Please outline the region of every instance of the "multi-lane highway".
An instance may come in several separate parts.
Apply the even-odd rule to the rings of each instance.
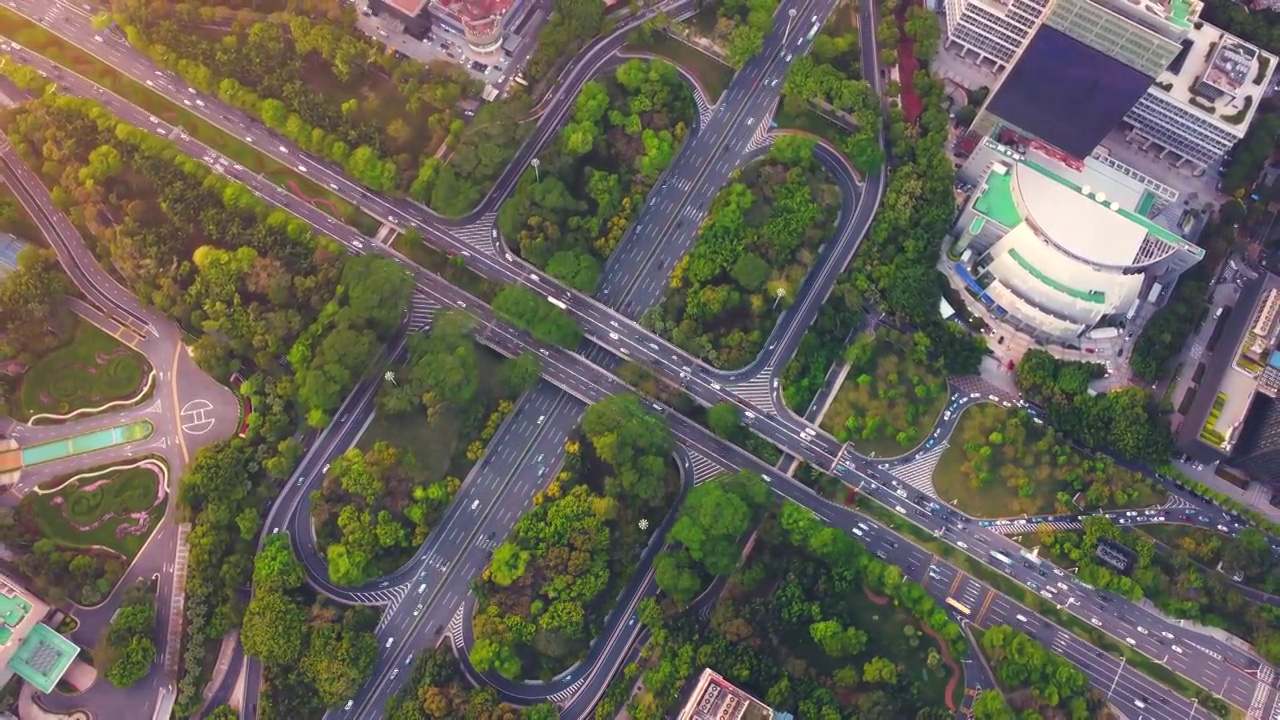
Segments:
[[[573,314],[591,332],[610,335],[610,347],[629,348],[628,354],[676,383],[684,378],[687,391],[702,402],[741,401],[722,387],[711,370],[686,371],[694,364],[675,349],[639,329],[626,319],[582,297],[551,287],[545,289],[572,302]],[[831,523],[848,528],[866,520],[822,500],[803,487],[675,414],[667,413],[674,431],[684,444],[730,465],[759,471],[778,492],[810,508]],[[856,484],[876,471],[863,460],[846,454],[836,466],[841,449],[838,443],[794,419],[769,416],[758,419],[755,431],[797,456],[823,467],[834,467],[837,475]],[[1249,664],[1258,665],[1251,657],[1222,682],[1220,691],[1204,669],[1210,665],[1219,671],[1232,665],[1231,657],[1210,648],[1208,641],[1181,631],[1177,638],[1186,641],[1187,675],[1244,707],[1251,707],[1260,692],[1268,699],[1270,692],[1250,678]],[[607,394],[626,391],[624,385],[603,369],[585,361],[581,356],[554,348],[536,348],[544,353],[544,369],[549,380],[589,403]],[[494,323],[481,303],[425,272],[413,270],[423,293],[442,305],[462,308],[483,318],[488,329],[481,333],[481,340],[511,354],[530,346],[525,338]],[[214,158],[211,162],[271,200],[286,207],[342,241],[355,252],[365,252],[369,242],[263,181]],[[1148,630],[1167,627],[1158,619],[1138,615],[1141,611],[1115,599],[1124,614],[1113,623],[1099,619],[1104,630],[1133,643],[1142,652],[1162,660],[1160,643],[1128,636],[1134,622],[1142,622]],[[955,521],[957,528],[943,536],[987,563],[993,562],[964,538],[969,537],[980,546],[1009,542],[971,523]],[[472,266],[501,280],[542,285],[546,280],[530,280],[492,257],[474,256]],[[113,111],[141,127],[150,127],[148,117],[116,98],[104,98]],[[1168,713],[1149,713],[1159,717],[1206,716],[1163,689],[1171,705]],[[393,684],[398,669],[384,657],[378,677],[385,686]],[[872,484],[866,491],[887,501],[915,507],[909,500],[894,500],[888,490]],[[441,242],[456,247],[462,243],[439,227],[423,225]],[[172,138],[186,151],[198,157],[208,153],[185,136]],[[1039,575],[1022,576],[1016,568],[1011,575],[1025,585]],[[1074,613],[1085,607],[1083,595],[1079,602],[1066,604]],[[402,646],[393,651],[394,658],[405,657],[408,647]],[[904,538],[892,540],[900,547],[911,546]],[[451,512],[461,512],[471,505],[460,503]],[[1228,660],[1214,663],[1212,652]],[[69,78],[66,84],[73,85],[84,81]],[[82,92],[94,93],[93,88],[81,87]]]

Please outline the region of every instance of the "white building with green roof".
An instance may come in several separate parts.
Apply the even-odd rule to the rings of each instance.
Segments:
[[[1150,179],[1092,159],[1079,171],[1042,156],[1026,157],[988,140],[978,148],[967,167],[980,166],[982,182],[961,214],[956,233],[962,260],[951,266],[969,288],[972,301],[984,303],[994,316],[1044,343],[1072,345],[1087,337],[1100,337],[1126,330],[1140,307],[1157,283],[1166,288],[1177,276],[1203,258],[1203,250],[1145,214],[1176,198],[1176,193]]]

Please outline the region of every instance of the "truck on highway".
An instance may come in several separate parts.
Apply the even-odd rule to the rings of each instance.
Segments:
[[[807,40],[812,41],[820,29],[820,24],[815,23],[809,32],[806,37]]]
[[[1013,561],[1011,558],[1000,551],[996,550],[992,550],[988,553],[992,558],[1006,565],[1011,566],[1013,565]]]
[[[558,308],[562,310],[567,310],[567,305],[562,301],[552,296],[549,295],[545,297],[549,303]]]

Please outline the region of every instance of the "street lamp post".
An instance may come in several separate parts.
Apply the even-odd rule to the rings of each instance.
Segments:
[[[540,173],[538,169],[540,165],[540,161],[538,158],[534,158],[531,160],[531,164],[535,171],[535,177],[537,182],[540,182]]]
[[[786,46],[792,22],[797,13],[795,8],[788,9],[788,19],[786,27],[784,29],[784,48]]]
[[[778,304],[786,295],[786,289],[779,287],[775,292],[775,302],[773,307],[775,310]]]

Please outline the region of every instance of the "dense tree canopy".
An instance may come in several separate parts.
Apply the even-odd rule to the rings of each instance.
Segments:
[[[1167,460],[1171,449],[1171,438],[1166,424],[1157,414],[1150,392],[1142,387],[1128,387],[1094,395],[1089,395],[1089,381],[1102,377],[1104,371],[1101,365],[1094,363],[1060,361],[1042,350],[1032,349],[1018,363],[1016,379],[1019,388],[1027,399],[1043,407],[1054,425],[1081,444],[1091,448],[1111,451],[1124,458],[1151,461]]]
[[[473,621],[476,642],[469,657],[476,669],[511,676],[551,677],[582,656],[605,614],[609,612],[649,539],[648,522],[658,523],[675,489],[666,462],[672,447],[671,435],[661,417],[649,411],[632,395],[614,397],[589,407],[582,423],[589,448],[576,439],[566,443],[564,466],[534,498],[534,507],[518,521],[509,538],[495,549],[477,591],[481,607]]]
[[[671,292],[661,305],[644,313],[642,324],[719,368],[742,367],[759,353],[780,314],[796,299],[838,212],[840,192],[814,158],[814,140],[808,137],[788,136],[776,140],[767,159],[741,170],[734,181],[720,191],[690,253],[677,262],[669,280]]]
[[[641,604],[639,618],[652,633],[651,652],[644,656],[637,678],[624,678],[620,693],[607,692],[597,711],[597,718],[613,718],[624,703],[629,717],[644,720],[666,717],[685,683],[703,667],[711,667],[774,707],[804,718],[937,718],[944,699],[924,693],[926,678],[944,677],[937,649],[917,630],[922,623],[940,634],[954,655],[964,647],[960,629],[919,585],[904,579],[900,569],[881,562],[847,533],[820,523],[807,509],[788,503],[760,523],[747,561],[731,575],[710,615],[710,627],[695,613],[650,599]],[[898,647],[891,658],[886,651],[888,642],[919,648],[919,666],[904,666]],[[870,632],[873,625],[900,624],[904,634]],[[868,593],[892,597],[892,602],[872,605],[867,601]],[[637,679],[642,690],[629,697]]]
[[[479,85],[453,63],[442,61],[425,64],[388,53],[380,42],[356,30],[350,14],[336,22],[301,14],[284,13],[224,31],[225,26],[210,22],[214,8],[183,4],[164,7],[159,13],[147,0],[133,0],[118,8],[114,17],[134,45],[202,91],[213,94],[252,115],[303,148],[340,166],[363,185],[379,191],[407,190],[424,163],[434,158],[437,147],[462,133],[463,123],[453,110],[458,101],[479,93]]]
[[[583,84],[567,123],[550,147],[539,155],[539,168],[527,170],[499,211],[498,226],[507,242],[517,249],[522,257],[566,284],[584,292],[594,291],[605,261],[634,222],[650,189],[674,158],[695,112],[691,91],[673,66],[665,62],[631,59],[620,66],[608,77]]]
[[[121,688],[130,686],[147,676],[156,657],[157,651],[153,638],[155,631],[155,594],[152,582],[148,580],[138,582],[124,590],[120,604],[95,655],[95,662],[113,686]]]

